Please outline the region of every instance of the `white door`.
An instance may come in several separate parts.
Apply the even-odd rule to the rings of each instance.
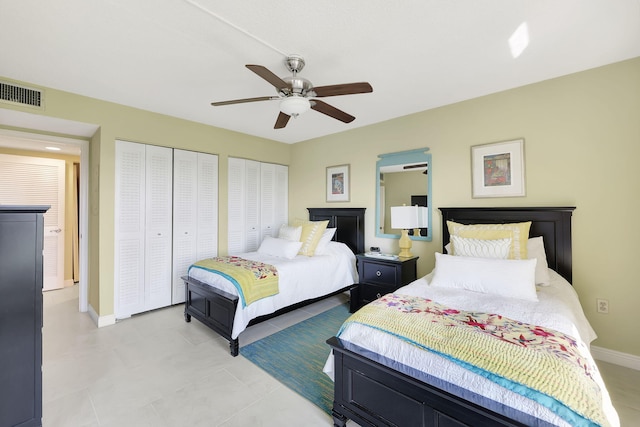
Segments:
[[[145,179],[146,210],[145,221],[145,311],[171,305],[172,289],[172,209],[173,199],[172,194],[173,158],[173,150],[170,148],[147,145],[145,165],[146,172]]]
[[[231,255],[241,253],[246,251],[245,237],[246,233],[245,222],[245,184],[246,178],[245,169],[246,163],[244,159],[230,158],[228,160],[228,253]]]
[[[144,242],[145,220],[145,145],[121,141],[116,141],[115,154],[115,246],[114,265],[115,315],[118,319],[128,317],[135,313],[144,311],[144,270],[145,248]]]
[[[174,150],[174,173],[173,196],[173,270],[172,293],[172,304],[176,304],[184,301],[185,297],[184,283],[181,277],[187,274],[188,267],[197,259],[197,211],[196,207],[198,190],[197,185],[198,172],[197,167],[197,160],[198,156],[196,152],[180,150]]]
[[[245,183],[245,228],[246,232],[245,239],[246,245],[245,252],[251,252],[257,250],[261,242],[261,233],[260,229],[261,219],[261,187],[260,183],[261,167],[261,163],[256,161],[246,160],[246,167],[245,172],[246,176]]]
[[[217,243],[218,163],[218,157],[214,155],[174,149],[173,224],[173,269],[172,304],[177,304],[185,301],[185,292],[184,283],[181,277],[187,274],[189,266],[200,259],[213,257],[217,255]]]
[[[279,229],[275,229],[275,205],[276,201],[275,196],[275,164],[263,163],[260,166],[261,175],[260,173],[260,217],[261,233],[260,242],[267,236],[277,237]]]
[[[198,184],[197,247],[197,259],[207,258],[217,256],[218,250],[218,156],[204,153],[198,153]]]
[[[274,225],[277,230],[279,230],[280,225],[288,223],[288,167],[283,165],[275,165],[275,174],[274,197]]]
[[[51,205],[50,209],[44,214],[44,229],[43,290],[61,289],[64,285],[64,240],[65,218],[65,162],[62,160],[0,154],[0,204],[25,205]]]

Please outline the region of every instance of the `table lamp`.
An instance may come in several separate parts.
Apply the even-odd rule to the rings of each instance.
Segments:
[[[391,207],[391,228],[397,229],[401,229],[401,236],[399,242],[399,246],[400,250],[399,257],[404,257],[409,258],[413,256],[410,251],[412,244],[412,242],[408,234],[408,229],[417,229],[427,227],[428,219],[428,214],[427,207],[415,206],[399,206]]]

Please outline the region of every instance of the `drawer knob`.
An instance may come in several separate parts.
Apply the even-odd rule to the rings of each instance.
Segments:
[[[376,272],[376,276],[379,277],[380,277],[382,273],[378,270]]]

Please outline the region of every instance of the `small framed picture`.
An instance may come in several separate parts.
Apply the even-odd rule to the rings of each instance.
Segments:
[[[515,140],[481,145],[471,147],[472,175],[472,198],[495,197],[516,197],[525,196],[524,139]]]
[[[349,169],[350,165],[343,165],[327,167],[326,172],[326,202],[348,202],[350,198],[349,190],[350,186]]]

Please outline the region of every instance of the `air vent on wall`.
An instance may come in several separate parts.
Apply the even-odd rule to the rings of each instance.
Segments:
[[[0,81],[0,102],[10,103],[15,105],[35,107],[41,109],[43,108],[43,91],[41,90],[11,83],[4,81]]]

